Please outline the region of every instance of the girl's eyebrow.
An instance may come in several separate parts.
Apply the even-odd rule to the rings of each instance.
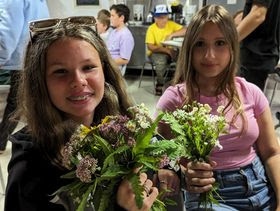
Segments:
[[[217,40],[223,39],[224,41],[225,37],[218,37],[214,39]],[[198,40],[207,40],[205,38],[201,37],[199,37]]]
[[[59,61],[55,61],[49,64],[51,65],[48,66],[60,65],[64,65],[64,62]],[[80,63],[85,63],[93,61],[90,59],[83,59],[85,60],[80,61]]]

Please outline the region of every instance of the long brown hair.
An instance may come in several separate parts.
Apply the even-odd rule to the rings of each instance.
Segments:
[[[119,69],[114,63],[103,41],[91,26],[80,26],[69,24],[63,27],[40,32],[29,42],[26,53],[24,68],[18,93],[18,109],[17,114],[25,119],[29,130],[37,145],[47,158],[54,163],[59,164],[61,159],[60,155],[60,151],[63,145],[68,141],[76,126],[70,119],[67,119],[63,112],[55,107],[50,99],[46,83],[46,58],[47,52],[52,43],[60,39],[78,39],[83,40],[91,44],[98,52],[103,68],[105,80],[105,89],[103,98],[100,103],[95,109],[94,114],[93,124],[98,124],[106,115],[127,114],[127,110],[132,104],[125,90],[124,82]]]
[[[196,96],[195,89],[198,89],[198,96],[200,96],[200,90],[196,78],[196,71],[192,65],[193,55],[193,48],[198,40],[199,34],[207,22],[211,22],[217,25],[224,35],[230,51],[230,62],[223,72],[218,76],[219,78],[215,93],[218,102],[218,94],[224,94],[228,101],[225,107],[225,112],[230,110],[232,107],[236,110],[231,123],[235,122],[238,115],[241,115],[243,126],[246,124],[242,103],[237,91],[235,84],[235,78],[237,70],[239,67],[239,49],[238,34],[232,17],[225,8],[219,5],[207,5],[195,14],[188,27],[186,32],[185,37],[179,56],[176,67],[177,67],[175,75],[173,79],[173,84],[183,83],[184,82],[186,86],[185,99],[185,104],[193,102]],[[242,132],[245,127],[243,127]]]

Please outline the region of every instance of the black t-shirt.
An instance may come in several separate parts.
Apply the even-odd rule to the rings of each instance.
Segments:
[[[272,58],[278,61],[279,57],[279,43],[280,37],[279,33],[280,29],[280,0],[247,0],[244,9],[244,17],[249,13],[254,2],[255,3],[260,4],[265,6],[268,8],[266,18],[264,22],[259,26],[241,42],[241,53],[244,57],[244,52],[248,52],[250,54],[250,58],[241,58],[241,60],[256,60],[256,58],[263,61],[268,60]],[[250,59],[253,55],[254,59]]]

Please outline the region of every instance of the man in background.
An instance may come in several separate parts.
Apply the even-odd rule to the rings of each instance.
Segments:
[[[237,29],[241,43],[240,48],[241,76],[245,77],[246,80],[255,84],[262,90],[264,89],[265,82],[269,73],[274,71],[276,65],[277,65],[279,58],[280,14],[280,0],[246,0],[243,12],[243,20],[238,24]]]
[[[157,77],[157,82],[155,91],[156,95],[161,95],[163,90],[164,82],[164,76],[169,64],[176,59],[177,53],[173,48],[166,47],[161,44],[162,41],[169,39],[176,36],[183,36],[186,30],[186,28],[181,25],[176,23],[172,21],[168,18],[169,13],[167,5],[162,4],[156,5],[154,11],[153,16],[155,21],[156,22],[149,26],[146,34],[146,38],[145,42],[148,49],[147,54],[155,65],[155,69]]]
[[[16,108],[16,96],[18,88],[18,83],[20,72],[23,67],[23,59],[24,53],[29,37],[29,33],[28,22],[37,19],[48,18],[49,14],[47,4],[45,0],[7,0],[5,1],[0,1],[0,78],[5,77],[5,80],[10,80],[10,88],[5,109],[0,127],[0,154],[3,153],[6,148],[8,137],[14,130],[17,125],[17,121],[9,120]],[[4,80],[2,83],[6,83]]]
[[[125,73],[126,66],[128,63],[131,57],[134,46],[134,39],[131,32],[130,31],[127,27],[126,24],[127,23],[129,19],[130,11],[128,7],[126,5],[122,4],[115,4],[117,5],[112,5],[110,8],[111,18],[110,16],[111,26],[115,29],[110,32],[108,39],[106,43],[109,51],[113,59],[120,68],[122,75],[126,74]]]

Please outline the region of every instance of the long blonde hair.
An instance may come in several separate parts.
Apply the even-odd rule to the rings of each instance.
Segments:
[[[193,102],[195,99],[195,89],[198,89],[198,96],[200,96],[200,90],[196,78],[196,71],[192,65],[193,55],[193,50],[195,45],[198,40],[199,34],[205,25],[205,24],[210,22],[216,24],[224,35],[230,50],[230,62],[224,71],[218,76],[220,80],[217,80],[216,96],[223,93],[228,100],[228,102],[225,107],[225,112],[230,110],[232,107],[236,110],[231,123],[235,122],[238,115],[241,115],[243,126],[246,122],[243,109],[242,103],[237,91],[235,84],[235,78],[239,64],[239,49],[238,34],[232,17],[225,8],[219,5],[207,5],[194,15],[187,29],[185,37],[179,56],[176,67],[176,72],[173,80],[173,84],[183,83],[184,82],[186,86],[185,99],[185,104]],[[242,132],[245,127],[243,127]]]

